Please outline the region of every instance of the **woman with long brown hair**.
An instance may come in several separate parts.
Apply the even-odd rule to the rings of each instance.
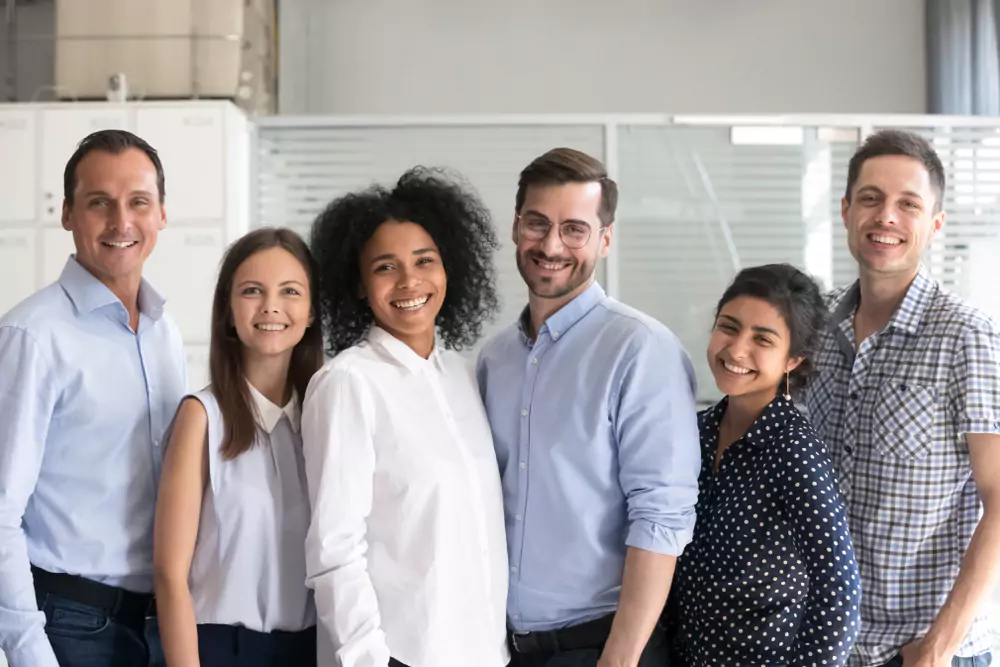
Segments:
[[[226,252],[214,296],[210,358],[211,386],[183,399],[171,430],[159,491],[154,538],[154,581],[163,646],[168,665],[177,666],[245,667],[316,664],[316,614],[311,592],[306,588],[304,542],[309,523],[309,506],[299,430],[299,400],[322,361],[322,331],[316,318],[317,294],[312,284],[317,269],[305,243],[291,230],[266,228],[245,235]]]

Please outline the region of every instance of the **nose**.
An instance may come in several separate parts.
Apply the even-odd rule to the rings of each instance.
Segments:
[[[404,267],[400,270],[396,288],[405,289],[417,285],[421,280],[414,269],[411,267]]]
[[[115,233],[122,236],[127,235],[133,225],[132,214],[127,201],[120,201],[110,207],[109,222]]]
[[[261,314],[267,314],[271,313],[276,314],[280,312],[279,301],[278,297],[274,295],[267,295],[265,298],[261,306]]]
[[[746,336],[740,335],[731,344],[728,349],[729,355],[733,361],[740,361],[746,359],[749,354],[749,348],[750,342]]]
[[[877,212],[877,220],[885,224],[896,224],[898,221],[898,211],[895,202],[886,199]]]
[[[560,228],[558,224],[552,224],[549,229],[547,235],[541,240],[540,245],[542,252],[548,257],[553,258],[559,256],[565,248],[560,235]]]

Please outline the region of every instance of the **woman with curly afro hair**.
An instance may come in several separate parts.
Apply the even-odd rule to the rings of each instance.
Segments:
[[[405,665],[411,667],[503,667],[509,662],[505,626],[507,563],[501,488],[491,434],[471,365],[454,351],[472,346],[498,306],[493,258],[498,244],[488,212],[473,192],[443,173],[419,167],[405,173],[391,190],[378,186],[334,200],[314,222],[311,243],[319,268],[320,311],[328,333],[328,350],[334,356],[313,379],[304,398],[302,425],[307,479],[313,514],[307,544],[307,584],[313,588],[320,621],[320,664],[365,665]]]

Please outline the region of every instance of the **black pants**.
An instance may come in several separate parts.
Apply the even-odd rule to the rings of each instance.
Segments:
[[[390,657],[389,666],[390,667],[408,667],[403,663],[402,663],[395,659]]]
[[[512,658],[511,667],[596,667],[604,647],[598,647],[551,653],[528,653],[522,654],[512,651]],[[664,632],[661,628],[657,626],[639,660],[638,667],[669,667],[669,657],[668,648]]]
[[[199,624],[197,628],[200,663],[214,667],[284,667],[291,664],[297,667],[315,667],[317,663],[316,647],[317,635],[315,626],[299,632],[285,632],[277,631],[266,633],[249,630],[241,626],[210,624]]]

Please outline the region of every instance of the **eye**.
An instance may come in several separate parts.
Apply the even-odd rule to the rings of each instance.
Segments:
[[[286,287],[283,291],[283,293],[289,295],[296,296],[300,295],[300,293],[296,288],[290,287]]]
[[[919,205],[915,202],[911,201],[904,201],[902,205],[906,208],[914,209],[918,209]]]
[[[382,273],[393,270],[394,266],[390,263],[387,263],[376,266],[374,270],[377,273]]]
[[[261,292],[260,288],[256,287],[247,287],[242,290],[241,294],[247,296],[260,294]]]
[[[738,329],[731,324],[723,322],[719,322],[716,326],[717,329],[730,333],[736,333]]]
[[[770,347],[774,344],[772,340],[766,336],[756,336],[755,339],[759,344],[766,347]]]
[[[148,199],[144,198],[137,198],[133,200],[132,205],[139,207],[143,206],[147,206],[149,203]]]
[[[419,266],[429,264],[431,264],[435,262],[434,258],[425,256],[418,259],[417,264]]]
[[[103,198],[98,198],[90,201],[90,206],[95,207],[108,205],[108,200]]]
[[[876,203],[877,199],[874,195],[870,194],[865,194],[860,197],[860,201],[865,204]]]

